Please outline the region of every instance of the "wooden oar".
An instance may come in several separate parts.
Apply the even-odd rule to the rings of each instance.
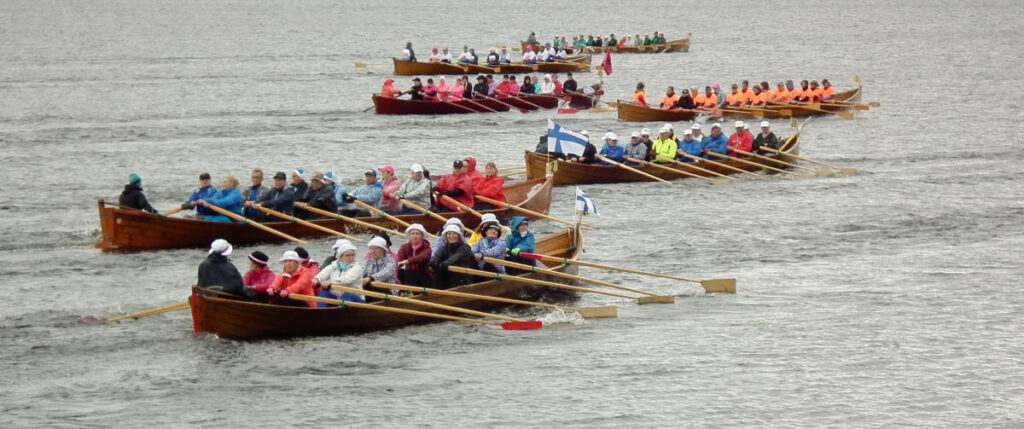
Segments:
[[[486,197],[478,195],[473,196],[478,200],[492,205],[498,208],[504,207],[506,209],[518,212],[537,219],[543,219],[559,223],[570,226],[574,226],[575,223],[554,217],[538,212],[507,203],[508,202],[502,202]],[[594,228],[584,225],[581,227],[593,229]],[[456,200],[455,203],[459,203]]]
[[[459,307],[451,306],[420,300],[391,295],[389,294],[337,285],[330,285],[331,289],[358,295],[365,295],[381,299],[386,302],[391,301],[401,302],[455,312],[488,318],[497,319],[515,322],[526,322],[526,320],[500,315],[472,310]]]
[[[626,170],[643,176],[668,185],[672,185],[672,183],[668,181],[655,176],[625,165],[598,154],[596,158],[601,160],[607,163]]]
[[[530,112],[528,109],[522,108],[517,107],[499,100],[498,99],[479,92],[474,92],[480,95],[487,99],[497,102],[510,108],[511,109],[519,110],[520,112],[525,114]]]
[[[359,220],[357,219],[345,216],[320,209],[310,207],[306,206],[304,210],[327,217],[333,218],[339,221],[347,222],[367,228],[379,231],[398,236],[404,236],[402,232]],[[428,237],[435,237],[428,233]]]
[[[635,158],[629,157],[624,157],[625,160],[633,162],[655,168],[667,171],[673,173],[683,175],[689,177],[696,178],[707,181],[710,183],[714,183],[714,179],[712,179],[689,172],[671,168],[658,164]]]
[[[783,161],[770,157],[763,156],[755,153],[749,152],[734,148],[733,150],[738,153],[749,156],[764,160],[773,162],[774,163],[792,168],[797,168],[806,170],[810,171],[816,175],[821,176],[825,176],[833,174],[829,171],[819,170],[815,170],[805,167]]]
[[[829,101],[822,101],[820,104],[823,106],[837,107],[848,108],[854,108],[858,110],[866,111],[870,110],[870,106],[863,104],[854,103],[850,103],[839,101],[831,100]]]
[[[490,107],[477,102],[469,98],[463,98],[463,102],[464,101],[473,105],[487,110],[494,113],[498,113],[498,111]]]
[[[109,323],[129,319],[136,319],[177,311],[188,309],[190,305],[188,301],[185,301],[165,306],[126,315],[119,316],[109,319],[103,319],[92,317],[92,316],[82,319],[86,321],[96,323]]]
[[[747,116],[752,117],[759,119],[763,118],[764,116],[763,112],[755,111],[745,111],[722,108],[706,109],[708,108],[699,108],[695,110],[697,110],[709,113],[714,114],[715,111],[727,113],[735,115]]]
[[[809,110],[821,114],[828,114],[835,115],[848,120],[853,119],[853,115],[851,113],[844,111],[829,111],[821,109],[812,105],[812,103],[797,103],[795,102],[790,105],[802,109]],[[783,104],[778,104],[780,106],[790,106]],[[772,102],[772,106],[778,105],[773,103]]]
[[[455,316],[398,308],[384,306],[371,304],[365,304],[298,294],[289,294],[288,298],[298,301],[322,303],[332,305],[387,312],[449,320],[484,325],[498,326],[505,330],[533,330],[542,329],[543,323],[538,321],[516,322],[505,322],[505,323],[467,318]]]
[[[618,285],[611,283],[549,269],[542,267],[538,267],[490,257],[484,257],[483,262],[494,264],[529,272],[540,273],[553,277],[557,277],[601,286],[635,293],[648,296],[659,296],[659,295],[641,290]]]
[[[566,265],[573,264],[581,266],[630,273],[687,282],[698,283],[702,285],[706,292],[735,293],[735,288],[736,280],[732,278],[714,279],[699,280],[679,277],[656,273],[641,271],[632,269],[563,258],[534,253],[521,252],[519,256],[532,259],[551,262],[561,263]]]
[[[801,156],[790,153],[786,153],[778,150],[762,146],[760,149],[771,153],[780,154],[784,154],[802,160],[819,165],[837,170],[842,174],[856,174],[860,172],[860,171],[854,168],[843,168],[830,164],[818,161]]]
[[[464,204],[446,195],[440,195],[441,199],[449,203],[454,205],[462,210],[467,213],[469,213],[481,219],[483,215],[479,212]]]
[[[203,202],[203,205],[209,209],[239,222],[265,231],[299,244],[308,244],[304,241],[269,227],[257,222],[252,221],[229,211],[211,204]]]
[[[174,208],[161,213],[159,214],[162,216],[170,216],[180,212],[184,210],[184,208],[179,206],[179,207]]]
[[[379,209],[361,201],[357,199],[352,203],[370,212],[397,224],[406,229],[410,224],[402,220]]]
[[[448,220],[442,216],[441,216],[436,213],[432,212],[425,208],[409,201],[404,199],[399,199],[400,203],[405,206],[418,211],[423,214],[431,217],[442,222],[446,222]]]
[[[439,100],[443,103],[459,108],[471,113],[482,113],[481,111],[468,108],[468,107],[456,103],[451,101],[447,101]]]
[[[261,206],[257,206],[256,209],[264,213],[286,220],[297,223],[304,226],[324,232],[329,234],[347,239],[351,241],[363,241],[363,240],[353,236],[345,234],[335,230],[304,220],[296,218],[296,217]]]
[[[575,311],[585,318],[616,318],[618,313],[616,306],[592,307],[562,307],[552,304],[483,295],[421,287],[407,286],[389,283],[371,282],[370,286],[383,289],[388,289],[399,290],[417,293],[424,295],[432,294],[458,297],[526,306],[532,306],[563,310]]]
[[[447,269],[452,272],[464,274],[501,281],[505,280],[579,292],[593,293],[597,294],[628,299],[635,299],[639,304],[662,303],[674,303],[675,300],[673,296],[651,296],[635,297],[598,290],[572,286],[560,283],[546,281],[534,279],[527,277],[502,275],[497,273],[454,266],[451,266]]]
[[[721,158],[733,160],[738,162],[756,167],[790,175],[795,176],[806,176],[770,166],[764,164],[751,161],[742,158],[719,154],[718,153],[709,151],[709,153],[716,157]],[[729,149],[739,153],[734,147]]]
[[[720,167],[724,168],[744,174],[752,176],[759,179],[764,179],[765,177],[761,175],[756,174],[725,163],[703,158],[688,154],[684,153],[683,156],[693,159],[696,161],[704,162]],[[709,153],[714,152],[709,150]]]
[[[516,96],[518,97],[513,97],[517,100],[532,106],[538,110],[543,110],[545,109],[541,106],[531,102],[525,99],[525,96]],[[543,96],[546,94],[535,94],[538,95]]]
[[[675,164],[693,169],[707,173],[718,177],[722,179],[726,179],[734,181],[738,179],[736,179],[730,176],[719,173],[712,170],[705,169],[698,166],[693,163],[687,163],[679,161],[674,159],[670,159],[659,156],[657,158],[664,161],[671,162]]]
[[[765,112],[770,112],[777,113],[784,116],[792,117],[793,113],[791,109],[776,109],[770,108],[766,105],[757,106],[749,105],[743,108],[747,109],[751,109],[760,111]]]

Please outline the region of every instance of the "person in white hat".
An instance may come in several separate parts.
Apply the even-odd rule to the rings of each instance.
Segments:
[[[333,289],[333,286],[342,286],[357,289],[363,289],[363,267],[356,262],[356,248],[349,240],[340,239],[331,247],[335,250],[334,258],[329,264],[325,264],[323,268],[314,278],[314,285],[319,286],[322,290],[316,295],[321,297],[361,303],[365,303],[365,296],[348,292]],[[329,305],[320,303],[318,307],[323,308]]]
[[[745,157],[746,155],[733,151],[736,149],[749,152],[753,149],[753,137],[745,128],[745,124],[741,121],[736,121],[734,125],[736,132],[729,137],[727,144],[729,155],[735,157]]]
[[[780,140],[770,129],[770,124],[767,120],[760,123],[760,131],[754,139],[753,144],[753,150],[758,151],[760,147],[767,147],[773,149],[779,149],[781,145]]]
[[[401,200],[406,200],[411,203],[427,209],[431,206],[430,193],[432,185],[431,181],[425,177],[423,165],[417,163],[410,166],[410,173],[409,177],[406,181],[402,182],[397,192],[391,197]],[[420,212],[404,205],[399,214],[420,214]]]
[[[540,94],[553,94],[555,91],[555,85],[551,78],[551,74],[545,74],[543,78],[543,82],[540,87]]]
[[[456,225],[449,225],[444,228],[442,235],[446,244],[432,254],[429,264],[433,271],[433,288],[448,289],[471,283],[467,275],[448,271],[449,267],[475,268],[475,261],[470,247],[463,241],[462,228]]]
[[[431,254],[437,253],[446,242],[444,235],[444,230],[446,230],[449,226],[453,225],[457,227],[461,233],[466,229],[460,218],[454,216],[449,218],[442,227],[440,232],[439,230],[438,236],[435,241],[431,245]]]
[[[721,124],[715,123],[712,127],[710,133],[704,143],[703,158],[714,160],[719,159],[713,155],[710,155],[709,152],[714,152],[720,154],[725,155],[728,149],[728,138],[723,134]]]
[[[675,158],[677,149],[677,143],[672,137],[672,130],[667,124],[659,130],[659,138],[654,141],[652,148],[652,158],[654,163],[669,163]]]
[[[225,239],[217,239],[212,242],[207,256],[198,268],[198,277],[196,285],[199,287],[243,296],[243,283],[241,274],[228,257],[232,252],[233,248]]]
[[[608,132],[603,136],[604,144],[599,153],[601,155],[616,162],[622,162],[625,154],[624,148],[618,145],[618,139],[616,134],[612,132]]]
[[[573,154],[567,155],[567,161],[572,162],[587,164],[592,164],[596,161],[597,150],[596,146],[591,143],[589,133],[587,130],[583,130],[579,133],[586,138],[586,145],[582,156],[578,156]]]
[[[631,133],[630,143],[624,146],[625,156],[636,159],[646,160],[647,158],[648,146],[641,141],[639,132],[635,131]]]
[[[307,173],[305,169],[297,168],[291,172],[291,183],[289,187],[294,198],[294,201],[305,202],[305,196],[308,190],[309,185],[306,181],[307,177]]]
[[[701,125],[698,123],[694,123],[690,128],[692,135],[695,140],[701,141],[702,143],[706,142],[707,136],[703,134]]]
[[[282,270],[274,279],[267,291],[274,303],[295,306],[306,306],[316,309],[316,303],[299,301],[288,299],[289,294],[314,295],[313,278],[317,273],[302,266],[302,259],[295,250],[285,251],[279,260],[283,266]]]
[[[426,242],[427,231],[420,223],[412,223],[405,230],[405,234],[408,241],[400,247],[397,256],[398,278],[402,284],[413,286],[431,287],[431,279],[428,267],[431,254],[431,246]]]
[[[363,278],[362,283],[364,288],[367,288],[371,282],[395,283],[397,278],[397,268],[395,259],[390,256],[387,242],[383,237],[377,236],[368,241],[369,255],[364,261]]]
[[[678,143],[677,160],[684,162],[690,162],[694,161],[693,159],[684,155],[686,154],[698,157],[703,154],[703,145],[701,141],[695,139],[691,129],[687,129],[683,131],[683,139]]]
[[[495,219],[494,221],[482,222],[480,228],[482,238],[472,245],[471,251],[477,263],[477,268],[488,271],[505,274],[505,268],[500,265],[495,265],[482,261],[486,257],[500,259],[504,259],[506,251],[506,242],[501,237],[502,230],[499,222]]]

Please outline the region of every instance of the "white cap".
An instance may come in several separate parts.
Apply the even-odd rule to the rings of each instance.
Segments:
[[[338,182],[338,178],[333,171],[327,170],[323,175],[325,180],[332,183],[336,183]]]
[[[356,248],[352,243],[347,240],[342,239],[337,242],[344,242],[340,245],[336,242],[335,246],[332,246],[335,252],[336,257],[341,258],[339,257],[350,251],[355,252]]]
[[[641,137],[640,136],[640,135],[637,131],[633,131],[631,134],[631,138]]]
[[[292,173],[296,175],[297,175],[304,180],[306,179],[306,175],[307,173],[305,169],[299,168],[295,168]]]
[[[618,140],[617,135],[616,135],[612,132],[608,132],[603,136],[603,140],[613,140],[617,141]]]
[[[427,236],[427,232],[425,229],[421,224],[417,223],[413,223],[408,226],[404,231],[407,236],[411,231],[420,231],[423,236]]]
[[[442,234],[443,235],[447,234],[449,232],[453,232],[457,233],[461,238],[462,234],[462,228],[461,228],[457,225],[448,225],[443,229]]]
[[[481,220],[481,224],[491,222],[495,223],[499,223],[499,222],[496,216],[492,213],[486,213],[482,215]]]
[[[302,260],[299,256],[298,253],[292,250],[290,250],[285,252],[279,260],[279,262],[291,261],[302,262]]]
[[[645,135],[650,136],[650,130],[647,128],[643,128],[640,133],[641,136]]]
[[[368,247],[378,247],[384,250],[387,250],[387,242],[384,238],[379,236],[375,236],[375,237],[371,239],[368,243]]]
[[[685,136],[690,135],[688,136],[692,136],[692,131],[688,129],[686,130],[684,130],[683,135]]]
[[[665,123],[663,126],[663,128],[668,128],[666,129],[672,130],[674,129],[672,124],[670,123]]]
[[[423,165],[416,163],[418,164],[415,164],[411,165],[410,170],[412,172],[423,172],[424,170],[422,166]]]
[[[762,121],[760,124],[761,127],[770,127],[770,122],[768,121]]]
[[[456,217],[452,217],[447,220],[446,221],[444,225],[446,227],[453,224],[457,225],[461,227],[464,226],[460,218]]]
[[[585,136],[589,137],[589,132],[587,130],[583,130],[579,133]]]
[[[663,126],[659,131],[659,133],[669,133],[673,130],[669,127]]]
[[[692,130],[701,130],[701,125],[697,123],[694,123],[691,127]]]
[[[218,253],[224,256],[227,256],[231,254],[233,249],[232,245],[224,239],[215,239],[211,244],[208,254]]]
[[[744,127],[744,125],[743,121],[737,121],[734,123],[734,127],[740,128]]]
[[[333,245],[332,244],[332,249],[336,251],[341,247],[345,245],[349,245],[353,244],[348,240],[346,239],[337,239]]]
[[[714,128],[718,128],[721,129],[721,124],[719,123],[714,123],[711,128],[712,128],[712,131]]]

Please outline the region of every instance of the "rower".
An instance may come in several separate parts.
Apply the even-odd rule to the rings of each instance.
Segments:
[[[681,94],[672,109],[673,110],[683,109],[684,110],[691,110],[694,108],[694,104],[693,99],[688,91],[681,92]]]
[[[309,270],[314,274],[320,272],[320,264],[312,259],[308,251],[304,247],[298,246],[293,249],[299,257],[299,261],[302,267]]]
[[[276,275],[268,268],[269,258],[265,253],[257,250],[250,253],[247,258],[248,260],[249,268],[242,278],[243,292],[251,301],[266,301],[267,289],[274,279]]]
[[[608,46],[612,47],[613,46],[617,46],[618,42],[617,38],[615,37],[613,33],[612,33],[608,39]]]
[[[398,279],[401,284],[412,286],[427,287],[431,286],[431,279],[428,265],[431,255],[430,245],[426,241],[426,230],[420,223],[413,223],[405,229],[407,242],[400,247],[397,256]]]
[[[439,50],[436,46],[431,49],[431,54],[428,58],[428,62],[431,63],[440,63],[442,59],[442,55],[439,54]]]
[[[700,156],[703,151],[703,145],[701,141],[694,138],[693,133],[691,129],[687,129],[683,131],[683,139],[678,144],[678,148],[676,154],[676,159],[683,162],[692,162],[693,159],[683,155],[687,154],[695,156]]]
[[[695,101],[695,105],[709,109],[718,107],[718,99],[714,92],[712,86],[706,86],[704,95],[698,97]]]
[[[712,127],[706,141],[704,141],[704,146],[702,151],[704,159],[718,159],[708,152],[713,152],[724,155],[727,153],[728,147],[728,140],[722,132],[720,123],[715,123]]]
[[[350,217],[369,216],[369,212],[353,204],[356,199],[373,207],[378,207],[383,196],[382,190],[382,186],[377,180],[377,175],[376,171],[371,169],[364,172],[364,184],[356,189],[350,194],[343,196],[343,201],[346,203],[340,211],[342,215]]]
[[[612,132],[607,132],[603,137],[604,142],[605,142],[599,153],[601,155],[616,162],[622,162],[625,152],[623,148],[618,145],[617,136]],[[601,164],[610,165],[602,161]]]
[[[316,274],[313,280],[313,284],[321,289],[317,296],[330,299],[361,303],[366,303],[364,296],[347,292],[333,290],[331,286],[341,286],[356,289],[363,289],[363,267],[356,262],[356,247],[347,240],[341,239],[333,246],[335,253],[335,259]],[[318,303],[318,308],[327,308],[328,304]]]
[[[143,192],[141,185],[141,177],[137,174],[131,173],[128,179],[128,183],[120,195],[118,204],[120,208],[135,209],[155,214],[159,214],[150,204]]]
[[[433,287],[439,289],[448,289],[471,283],[470,279],[464,274],[451,272],[447,269],[454,266],[466,268],[475,268],[475,262],[471,249],[464,241],[461,228],[456,225],[447,225],[443,231],[444,245],[432,254],[429,265],[433,270]]]
[[[754,106],[764,106],[768,103],[768,98],[767,94],[762,91],[760,86],[753,86],[752,96],[749,101],[749,105]]]
[[[380,178],[379,182],[382,189],[382,198],[380,204],[380,209],[393,213],[400,211],[401,205],[398,199],[394,198],[394,194],[400,189],[401,183],[395,176],[395,171],[393,167],[388,164],[377,169],[380,174]]]
[[[822,79],[822,87],[820,97],[822,102],[829,102],[835,100],[835,92],[834,88],[828,80],[829,79]]]
[[[733,107],[742,107],[745,99],[743,95],[739,93],[738,86],[737,84],[732,84],[732,92],[726,96],[726,105]]]
[[[195,218],[201,219],[207,216],[211,216],[216,213],[203,206],[197,207],[197,202],[211,197],[218,192],[211,185],[211,179],[209,173],[204,172],[199,175],[199,188],[195,189],[189,198],[186,203],[182,204],[181,208],[186,210],[196,208],[196,213]]]
[[[242,213],[242,199],[240,191],[237,188],[239,181],[234,176],[226,176],[222,181],[222,185],[220,190],[210,197],[197,201],[197,204],[207,207],[214,206],[218,207],[240,216]],[[220,222],[231,223],[232,219],[224,215],[210,211],[214,213],[208,216],[204,216],[203,220],[215,222]]]
[[[494,222],[482,223],[479,228],[482,234],[482,238],[473,244],[471,248],[471,252],[477,264],[477,268],[482,270],[501,274],[505,274],[505,267],[501,265],[495,265],[482,260],[486,257],[500,259],[504,259],[506,252],[506,241],[501,238],[501,226],[499,222],[493,221]]]
[[[251,186],[242,191],[243,205],[247,208],[243,208],[243,215],[247,218],[254,219],[260,217],[260,212],[251,208],[249,208],[251,204],[257,202],[261,196],[265,193],[266,189],[262,184],[263,178],[263,173],[261,169],[254,169],[251,173]],[[249,202],[249,206],[245,204]]]
[[[520,91],[520,87],[518,83],[515,75],[510,75],[509,77],[508,96],[514,96],[518,95]]]
[[[742,105],[746,106],[747,105],[751,104],[754,93],[750,89],[748,80],[743,80],[741,83],[740,94],[742,98]]]
[[[743,155],[733,150],[734,149],[750,152],[753,147],[753,137],[745,128],[745,124],[741,121],[735,121],[735,133],[729,137],[727,144],[729,155],[738,158],[743,156]]]
[[[467,64],[476,65],[478,64],[478,57],[475,53],[475,48],[470,48],[468,53],[467,56]]]
[[[393,98],[401,95],[403,93],[395,88],[394,88],[393,84],[394,80],[389,77],[385,79],[385,80],[380,93],[382,98]]]
[[[557,51],[557,52],[554,57],[554,60],[560,61],[564,61],[568,58],[568,54],[564,46],[560,46]]]
[[[530,76],[525,76],[523,80],[523,85],[519,89],[519,95],[528,95],[536,93],[536,89],[532,80]]]
[[[286,186],[286,176],[284,172],[276,172],[273,177],[274,181],[273,187],[266,192],[262,194],[257,202],[246,201],[242,205],[260,214],[259,207],[263,207],[289,215],[293,214],[293,206],[295,198],[291,187]],[[261,221],[270,217],[261,214],[255,218]]]
[[[551,80],[554,87],[553,94],[557,96],[561,96],[563,92],[562,83],[558,79],[558,75],[553,73],[551,76]]]
[[[632,102],[637,105],[647,107],[647,103],[645,95],[644,86],[643,82],[638,82],[635,90],[632,96]]]
[[[243,292],[243,278],[235,266],[228,258],[233,249],[230,243],[223,239],[217,239],[212,242],[207,256],[198,268],[198,277],[196,285],[199,287],[241,296]]]
[[[430,199],[431,181],[424,177],[424,170],[421,164],[413,164],[410,168],[410,178],[404,182],[400,184],[398,191],[392,194],[391,197],[399,200],[404,199],[421,207],[430,207],[431,203]],[[419,214],[418,211],[404,206],[399,212],[399,214]]]
[[[544,81],[541,85],[539,93],[544,94],[554,94],[555,90],[555,84],[552,82],[550,74],[544,74]]]
[[[364,266],[363,270],[362,287],[364,289],[368,287],[371,282],[391,283],[395,283],[397,279],[397,270],[396,261],[389,254],[387,240],[383,237],[377,236],[368,241],[368,247],[369,251],[367,256],[363,261]]]
[[[449,48],[445,47],[444,49],[443,47],[443,53],[441,56],[441,63],[450,64],[453,62],[453,58],[450,52],[449,53]]]
[[[786,88],[785,82],[778,81],[776,90],[770,94],[770,98],[773,103],[788,104],[790,96],[789,92]]]
[[[641,141],[639,132],[633,131],[631,134],[630,142],[624,149],[625,153],[625,157],[627,157],[635,159],[646,160],[647,158],[648,147]]]
[[[435,191],[442,196],[447,196],[467,206],[472,207],[474,203],[474,190],[472,181],[466,173],[465,163],[462,159],[458,159],[453,162],[451,174],[442,176],[435,187]],[[462,212],[461,208],[439,197],[435,201],[447,211],[456,212]]]
[[[326,211],[333,213],[337,212],[337,204],[335,192],[333,185],[326,180],[324,174],[319,172],[315,172],[304,202],[297,202],[293,205],[303,210],[296,216],[302,219],[313,219],[321,217],[320,216],[304,209],[308,208],[313,208]]]
[[[273,303],[290,306],[304,306],[315,308],[317,304],[312,302],[305,303],[288,299],[288,294],[314,295],[312,279],[316,273],[303,267],[299,256],[293,249],[285,252],[279,260],[283,265],[282,271],[276,277],[267,290],[268,295]]]
[[[671,137],[672,131],[667,124],[659,130],[659,139],[655,140],[652,147],[653,155],[653,162],[658,163],[669,163],[671,159],[675,159],[677,148],[677,142]]]
[[[721,85],[718,83],[714,83],[712,86],[713,92],[715,96],[716,103],[717,103],[714,107],[722,108],[727,102],[726,95],[721,92]]]
[[[520,256],[521,253],[531,253],[535,252],[535,238],[533,233],[529,231],[529,221],[526,217],[520,216],[516,216],[511,219],[509,226],[511,231],[506,238],[506,246],[509,256],[505,258],[507,261],[534,266],[536,261]],[[509,274],[517,274],[519,271],[509,268]]]
[[[468,50],[468,46],[464,45],[463,50],[458,59],[459,63],[464,64],[469,64],[470,62],[470,55]]]
[[[821,90],[817,81],[813,79],[810,83],[810,86],[809,90],[811,95],[812,102],[821,102]]]
[[[495,94],[496,97],[507,97],[511,95],[510,90],[511,92],[510,84],[509,75],[505,74],[501,83],[496,87]]]
[[[643,44],[645,46],[651,45],[652,44],[652,40],[649,35],[650,34],[645,33],[644,35]]]
[[[486,58],[487,64],[493,67],[500,65],[500,57],[494,48],[491,48]]]
[[[474,157],[467,157],[463,159],[465,167],[465,173],[466,175],[472,183],[475,189],[479,182],[483,177],[481,173],[476,169],[477,163]]]
[[[571,154],[567,156],[567,160],[570,162],[586,164],[592,164],[596,162],[597,147],[590,142],[589,133],[587,130],[583,130],[579,133],[584,136],[586,140],[585,148],[582,156]]]
[[[473,90],[473,98],[486,98],[489,92],[489,88],[486,77],[483,75],[477,75],[477,83],[473,87],[472,92]]]
[[[438,88],[436,87],[432,78],[427,78],[427,84],[423,88],[423,98],[426,100],[438,100]]]
[[[776,135],[770,130],[770,124],[767,120],[760,123],[760,133],[754,138],[752,152],[758,151],[760,147],[767,147],[776,150],[780,148],[780,141]]]
[[[801,103],[809,103],[813,101],[813,95],[809,87],[809,82],[806,80],[801,80],[801,88],[795,91],[795,93],[792,98],[794,102]]]
[[[674,87],[670,85],[666,90],[666,94],[661,98],[660,108],[665,109],[670,109],[674,107],[679,96],[675,94]]]
[[[694,140],[700,141],[703,145],[708,137],[702,133],[702,129],[700,123],[694,123],[690,128]]]
[[[451,88],[447,85],[445,76],[440,76],[438,84],[436,88],[436,98],[442,101],[449,101],[450,97]]]
[[[537,55],[533,49],[533,45],[528,44],[525,48],[524,53],[522,59],[522,63],[525,65],[534,65],[537,61]]]
[[[507,47],[502,47],[502,50],[499,61],[502,64],[511,64],[511,57]]]
[[[648,149],[643,158],[648,161],[651,159],[653,152],[652,148],[654,143],[651,137],[649,128],[643,128],[640,132],[640,142]]]
[[[479,179],[474,182],[474,193],[483,197],[489,198],[503,203],[505,202],[504,187],[504,180],[498,174],[498,170],[494,162],[488,162],[485,167],[484,173]],[[495,209],[500,208],[484,202],[476,202],[473,209],[484,210]]]
[[[413,84],[409,91],[403,92],[398,95],[409,94],[411,100],[424,100],[424,89],[420,78],[416,77],[412,79]]]

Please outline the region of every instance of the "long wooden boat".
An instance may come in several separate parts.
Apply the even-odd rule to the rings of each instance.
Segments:
[[[550,167],[555,186],[607,183],[636,182],[648,182],[654,179],[617,167],[598,164],[584,164],[567,162],[546,154],[540,154],[528,151],[524,154],[527,170],[527,177],[543,177]],[[799,154],[799,130],[797,133],[785,140],[780,149],[784,154],[770,156],[786,162],[797,163],[797,159],[791,156]],[[632,166],[638,170],[665,180],[692,179],[690,177],[650,166]],[[740,174],[734,170],[708,163],[697,163],[700,168],[726,175]],[[716,177],[706,172],[674,164],[661,164],[666,167],[706,177]],[[728,160],[721,163],[746,171],[755,171],[760,168],[735,160]],[[780,165],[754,158],[743,158],[746,160],[781,169]]]
[[[538,106],[543,109],[552,109],[559,106],[565,98],[569,98],[570,104],[582,104],[590,101],[584,97],[576,95],[555,96],[548,94],[535,94],[526,96],[504,97],[496,100],[475,98],[471,100],[450,101],[428,100],[414,100],[382,97],[376,93],[372,97],[375,113],[383,115],[432,115],[478,113],[508,112],[511,108],[531,110],[537,110]]]
[[[332,336],[398,328],[406,326],[444,321],[436,318],[349,307],[339,307],[316,309],[265,304],[205,295],[194,289],[189,301],[191,305],[194,331],[214,334],[222,338],[241,340],[271,339],[310,336]],[[516,299],[532,299],[552,295],[563,300],[573,297],[572,293],[560,292],[551,293],[549,288],[516,282],[516,276],[507,276],[499,280],[484,281],[452,289],[459,292]],[[537,252],[576,260],[583,250],[583,236],[580,228],[570,228],[563,232],[538,238],[536,246]],[[489,311],[506,305],[499,303],[469,298],[427,294],[413,297],[418,300],[482,311]],[[402,302],[375,302],[370,305],[416,310],[442,314],[463,315]],[[578,272],[575,264],[550,263],[548,268],[572,274]],[[534,273],[522,275],[531,278],[560,282],[565,280]]]
[[[513,74],[536,73],[560,73],[580,71],[585,71],[590,68],[592,59],[590,55],[577,55],[568,58],[564,61],[549,62],[527,65],[520,63],[514,63],[495,66],[489,66],[485,64],[471,65],[404,61],[393,57],[394,74],[401,76],[446,75],[481,74]]]
[[[216,238],[223,238],[234,244],[247,244],[263,242],[282,241],[279,237],[240,223],[222,223],[182,218],[159,216],[136,210],[108,206],[103,200],[99,200],[98,205],[101,229],[101,239],[95,246],[104,251],[134,251],[205,247]],[[506,184],[504,188],[506,200],[519,207],[546,214],[550,206],[552,178],[539,178],[518,183]],[[323,232],[290,222],[266,222],[266,226],[296,237],[317,237],[326,236]],[[364,228],[335,219],[318,219],[310,222],[343,232],[356,233],[367,232]],[[410,223],[421,223],[430,231],[439,230],[443,223],[426,215],[401,215],[396,217]],[[441,213],[445,218],[458,217],[469,227],[473,227],[480,221],[474,215],[461,212]],[[484,213],[493,213],[505,222],[518,213],[509,209],[494,210],[480,210]],[[395,226],[386,219],[376,216],[357,218],[365,222],[391,227]]]
[[[689,33],[686,38],[667,41],[663,44],[640,46],[630,45],[618,46],[584,47],[578,53],[590,54],[603,53],[609,51],[616,53],[656,53],[679,52],[688,52],[689,50],[692,38],[692,33]],[[578,52],[575,48],[567,47],[566,52],[570,54]],[[521,47],[524,51],[528,43],[521,40]],[[533,45],[535,50],[542,48],[538,43]]]
[[[851,107],[835,106],[823,106],[819,103],[812,104],[774,104],[758,108],[742,107],[728,107],[722,110],[722,116],[732,118],[773,118],[806,117],[826,115],[836,111],[849,110]],[[671,110],[666,110],[654,107],[641,106],[625,100],[617,100],[617,113],[618,119],[627,122],[668,122],[691,121],[699,115],[711,113],[706,110],[687,110],[683,109]],[[835,94],[835,101],[855,102],[861,100],[862,86],[858,87]],[[786,115],[781,111],[788,111]]]

